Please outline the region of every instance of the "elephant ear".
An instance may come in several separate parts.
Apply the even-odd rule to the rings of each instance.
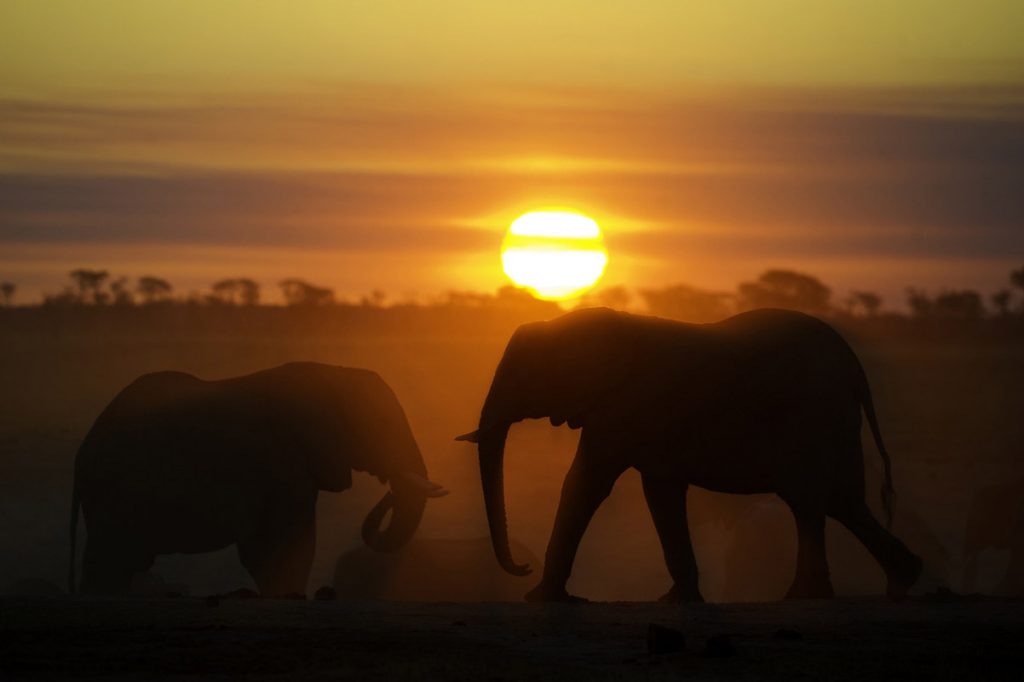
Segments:
[[[555,426],[567,422],[573,429],[582,426],[588,413],[627,381],[633,370],[637,349],[638,332],[632,316],[605,308],[576,311],[548,323],[547,337],[547,360],[548,376],[546,389],[550,392],[550,419]]]

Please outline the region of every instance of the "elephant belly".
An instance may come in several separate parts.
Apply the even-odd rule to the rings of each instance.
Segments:
[[[647,453],[641,455],[640,471],[674,478],[714,491],[741,494],[778,492],[796,480],[826,480],[837,456],[859,454],[859,406],[854,406],[852,413],[817,410],[810,404],[797,409],[779,409],[778,405],[734,406],[732,410],[722,410],[697,419],[679,419],[669,423],[656,437],[648,439]]]
[[[123,537],[146,547],[152,554],[205,552],[223,548],[252,533],[266,506],[265,488],[253,473],[239,466],[230,449],[210,447],[210,443],[187,443],[179,441],[170,448],[129,442],[111,443],[93,452],[91,466],[85,466],[80,477],[80,488],[88,532]]]
[[[218,550],[234,543],[252,532],[250,528],[257,513],[252,504],[236,493],[220,488],[198,498],[168,499],[166,509],[152,515],[144,526],[150,534],[154,553],[198,553]]]

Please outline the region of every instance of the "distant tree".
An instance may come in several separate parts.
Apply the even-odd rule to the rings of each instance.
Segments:
[[[479,308],[484,307],[493,300],[493,297],[487,294],[469,291],[448,291],[441,301],[441,305],[456,307]]]
[[[260,298],[260,285],[252,279],[244,278],[236,279],[238,290],[239,300],[240,304],[247,306],[254,306],[259,304]]]
[[[43,303],[44,306],[62,306],[82,305],[82,300],[81,295],[75,291],[70,286],[66,286],[59,294],[44,294]]]
[[[543,316],[548,316],[562,312],[560,308],[556,302],[538,299],[526,289],[509,285],[505,285],[498,289],[495,296],[488,305],[519,314],[535,316],[539,319]]]
[[[1010,277],[1011,285],[1024,291],[1024,265],[1022,267],[1011,272]]]
[[[747,309],[771,307],[792,309],[817,314],[824,314],[830,311],[831,290],[815,277],[793,271],[774,269],[763,273],[756,282],[741,283],[738,288],[740,309]]]
[[[260,297],[260,286],[255,281],[247,278],[222,279],[212,285],[212,295],[208,298],[209,302],[214,303],[249,305],[257,305]]]
[[[864,291],[856,291],[851,294],[858,304],[864,309],[865,313],[868,317],[875,317],[881,307],[882,299],[880,296],[872,292]]]
[[[109,277],[109,273],[105,270],[92,270],[81,268],[70,272],[69,275],[74,282],[78,290],[79,301],[83,303],[89,303],[96,304],[101,302],[102,296],[100,296],[102,286],[105,280]]]
[[[721,320],[734,312],[733,296],[727,293],[707,291],[681,284],[659,289],[642,289],[640,294],[649,312],[655,315],[693,322],[709,322]]]
[[[985,311],[982,298],[978,292],[971,290],[961,290],[959,291],[946,291],[939,294],[934,301],[933,311],[936,316],[966,321],[979,319],[984,315]]]
[[[152,304],[167,299],[170,295],[172,291],[172,285],[166,280],[151,276],[145,276],[138,279],[137,291],[145,304]]]
[[[215,282],[212,286],[212,291],[211,302],[227,304],[236,304],[235,296],[238,291],[238,280],[234,279],[225,279]]]
[[[13,303],[13,299],[17,288],[15,284],[6,280],[5,282],[0,283],[0,293],[3,297],[5,306],[10,307]]]
[[[1005,316],[1009,314],[1011,301],[1012,301],[1012,293],[1008,288],[1003,288],[990,295],[990,299],[999,316]]]
[[[1020,289],[1022,294],[1024,294],[1024,266],[1015,270],[1010,273],[1010,281],[1013,287]],[[1021,301],[1021,309],[1024,313],[1024,300]]]
[[[618,285],[616,286],[602,288],[593,295],[594,303],[598,306],[621,310],[626,309],[630,304],[632,297],[629,291],[625,286]]]
[[[375,289],[365,296],[363,296],[360,302],[362,306],[375,307],[383,307],[387,298],[387,296],[385,292],[379,289]]]
[[[330,304],[334,302],[334,293],[332,289],[318,287],[299,279],[283,279],[279,284],[288,306],[314,306]]]
[[[114,305],[134,305],[134,298],[128,286],[128,281],[127,277],[121,277],[110,282],[109,287]]]
[[[927,293],[910,286],[906,291],[907,297],[907,303],[911,310],[912,316],[916,318],[925,318],[930,317],[933,313],[934,307],[934,303]]]

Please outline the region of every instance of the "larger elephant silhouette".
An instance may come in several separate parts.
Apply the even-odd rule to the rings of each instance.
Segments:
[[[419,525],[428,499],[448,492],[428,480],[426,467],[401,405],[388,385],[373,371],[311,363],[292,363],[230,380],[206,381],[178,371],[143,375],[119,393],[97,419],[77,453],[71,523],[71,560],[68,589],[75,591],[75,533],[80,502],[88,534],[83,559],[81,590],[88,593],[126,592],[134,574],[150,567],[157,554],[210,552],[236,543],[240,559],[264,596],[305,592],[315,547],[315,510],[319,490],[339,492],[352,486],[352,470],[369,472],[390,488],[368,514],[362,526],[363,540],[373,549],[390,552],[408,542]]]
[[[626,468],[637,468],[673,583],[664,601],[702,601],[686,515],[687,487],[691,485],[725,493],[777,493],[792,509],[798,532],[797,568],[787,598],[819,598],[833,595],[824,546],[825,516],[830,515],[850,529],[886,571],[888,594],[899,598],[917,581],[922,561],[876,520],[865,503],[864,465],[861,444],[861,411],[865,413],[885,466],[882,502],[891,523],[892,486],[889,458],[883,445],[866,376],[854,352],[835,330],[816,318],[788,310],[763,309],[744,313],[714,324],[696,325],[602,309],[583,309],[546,322],[524,324],[511,336],[483,406],[478,429],[458,438],[477,443],[486,511],[496,559],[510,574],[526,575],[530,567],[515,563],[509,549],[503,481],[504,445],[511,424],[527,418],[549,418],[552,424],[582,429],[578,450],[564,483],[540,583],[525,596],[532,601],[576,600],[565,591],[579,543],[593,515]]]

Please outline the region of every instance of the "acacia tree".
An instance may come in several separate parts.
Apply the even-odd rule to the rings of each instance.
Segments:
[[[855,300],[864,310],[868,317],[875,317],[879,310],[883,299],[878,295],[872,292],[864,291],[856,291],[851,293]]]
[[[316,286],[299,279],[292,278],[281,281],[279,284],[288,306],[314,306],[330,304],[334,302],[334,294],[333,290]]]
[[[934,305],[932,299],[928,296],[926,292],[911,287],[906,290],[907,296],[907,303],[911,310],[913,317],[920,318],[930,317],[933,313]]]
[[[1024,265],[1022,267],[1012,271],[1010,274],[1010,281],[1013,287],[1020,289],[1022,294],[1024,294]],[[1021,301],[1021,311],[1024,312],[1024,300]]]
[[[80,302],[85,303],[99,304],[106,301],[101,289],[103,284],[110,275],[106,270],[93,270],[82,268],[70,271],[69,275],[74,282],[78,290],[78,298]]]
[[[260,285],[252,279],[244,278],[236,279],[239,301],[242,305],[249,306],[254,306],[259,304],[260,296]]]
[[[260,292],[260,285],[252,279],[244,278],[222,279],[212,285],[213,299],[218,302],[233,305],[237,304],[250,306],[259,304]]]
[[[1015,270],[1010,273],[1010,280],[1013,285],[1014,286],[1023,290],[1024,290],[1024,267]]]
[[[134,305],[134,298],[128,286],[128,277],[121,277],[110,282],[109,287],[115,305]]]
[[[773,269],[762,274],[756,282],[741,283],[738,288],[740,308],[747,309],[771,307],[792,309],[815,314],[829,313],[830,307],[831,290],[816,278],[805,274],[787,270]]]
[[[935,315],[947,318],[961,320],[976,320],[981,318],[985,312],[983,301],[979,293],[972,290],[953,290],[940,293],[934,300],[933,311]]]
[[[364,306],[378,308],[383,307],[387,298],[387,294],[383,291],[379,289],[374,289],[367,295],[363,296],[360,303]]]
[[[171,284],[166,280],[151,276],[145,276],[139,278],[137,285],[137,290],[142,299],[145,304],[151,304],[165,300],[169,297],[172,290]]]
[[[733,296],[727,293],[708,291],[681,284],[658,289],[645,289],[640,291],[640,296],[644,301],[648,311],[655,315],[697,323],[714,322],[725,318],[734,312]]]
[[[5,306],[10,307],[13,303],[13,298],[17,287],[14,283],[7,281],[0,283],[0,293],[3,297]]]
[[[237,279],[225,279],[216,282],[212,285],[213,301],[226,304],[234,304],[236,294],[238,290]]]
[[[990,299],[997,312],[1001,316],[1005,316],[1009,314],[1011,299],[1012,301],[1012,293],[1008,288],[1003,288],[990,295]]]

